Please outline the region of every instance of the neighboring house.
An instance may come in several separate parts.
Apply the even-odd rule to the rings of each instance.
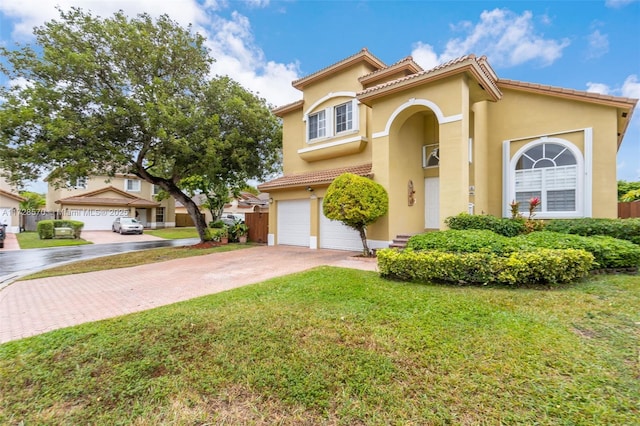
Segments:
[[[241,191],[238,196],[232,199],[232,201],[224,206],[223,214],[231,214],[242,217],[247,213],[262,212],[268,212],[269,205],[268,202],[268,194],[260,194],[257,196],[248,192]]]
[[[20,230],[20,202],[25,201],[25,199],[16,193],[9,185],[4,178],[0,177],[0,225],[7,225],[6,230],[7,233],[18,233]]]
[[[261,194],[256,196],[248,192],[241,191],[238,197],[234,197],[229,203],[225,204],[223,211],[223,215],[235,215],[233,216],[244,218],[245,213],[262,212],[268,212],[268,194]],[[203,195],[199,194],[192,198],[204,216],[207,224],[212,221],[212,216],[210,210],[201,205],[207,200]],[[176,214],[182,217],[177,221],[182,224],[182,219],[189,215],[186,209],[180,202],[176,202]],[[193,226],[193,222],[189,219],[185,219],[182,226]]]
[[[362,249],[356,232],[324,217],[322,213],[322,199],[328,186],[335,177],[346,171],[371,178],[385,187],[389,195],[389,213],[368,228],[368,238],[372,247],[386,247],[397,234],[414,234],[445,227],[444,218],[464,212],[508,217],[511,200],[522,201],[521,211],[528,211],[528,199],[537,196],[543,201],[536,218],[617,217],[616,155],[637,100],[517,81],[500,79],[485,58],[467,55],[425,71],[409,57],[389,66],[364,49],[356,54],[292,83],[302,94],[302,99],[273,110],[283,121],[283,176],[257,187],[270,193],[269,244],[289,244],[315,248]]]
[[[133,175],[120,175],[110,178],[103,176],[94,176],[84,179],[79,179],[66,187],[56,189],[50,182],[48,187],[46,208],[51,211],[55,211],[57,218],[77,220],[84,222],[84,230],[110,230],[113,222],[118,217],[134,217],[141,221],[144,226],[151,229],[175,226],[175,203],[173,197],[157,202],[154,196],[158,191],[156,187],[150,183],[140,179]]]

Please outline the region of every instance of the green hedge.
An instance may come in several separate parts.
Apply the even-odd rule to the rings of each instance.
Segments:
[[[564,283],[573,281],[587,275],[594,261],[593,255],[583,250],[565,249],[561,250],[547,249],[539,249],[535,251],[522,251],[514,252],[507,256],[498,256],[493,253],[450,253],[439,251],[422,251],[387,249],[377,250],[378,268],[382,276],[406,280],[423,282],[442,281],[457,283],[499,283],[517,286],[522,285],[545,283]]]
[[[423,250],[436,250],[444,252],[461,253],[483,252],[503,256],[518,251],[534,251],[541,248],[552,249],[581,249],[591,253],[595,259],[594,269],[634,268],[640,266],[640,246],[630,242],[610,237],[600,236],[585,237],[581,236],[547,231],[535,232],[511,238],[499,235],[491,231],[470,229],[465,231],[453,230],[431,232],[412,236],[407,243],[407,248],[418,251]]]
[[[415,250],[436,250],[446,252],[464,253],[483,252],[489,252],[500,255],[509,252],[514,251],[513,243],[510,238],[498,234],[489,230],[472,229],[468,230],[454,230],[438,231],[415,235],[410,238],[407,244],[407,248]]]
[[[504,236],[511,237],[527,232],[526,223],[525,219],[521,218],[515,219],[500,218],[488,215],[471,215],[467,213],[462,213],[458,215],[449,217],[444,221],[448,227],[455,230],[467,230],[472,229],[485,230],[489,230]]]
[[[80,238],[82,229],[84,225],[84,223],[80,221],[68,220],[59,220],[55,219],[53,220],[42,220],[37,223],[37,231],[40,239],[52,239],[54,235],[54,228],[67,227],[72,228],[74,232],[74,238]]]
[[[522,249],[532,249],[543,248],[564,249],[568,248],[577,249],[582,249],[593,254],[596,263],[593,269],[603,268],[607,269],[616,268],[631,268],[640,266],[640,246],[627,241],[611,237],[601,236],[584,237],[579,235],[574,235],[548,231],[543,231],[520,236],[513,238],[513,243]]]
[[[581,219],[554,219],[546,222],[545,230],[585,236],[602,235],[630,241],[636,244],[640,245],[640,218],[618,219],[608,219],[585,218]]]

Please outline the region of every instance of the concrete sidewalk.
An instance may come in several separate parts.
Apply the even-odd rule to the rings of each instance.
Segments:
[[[305,270],[322,265],[338,266],[366,270],[376,270],[376,262],[350,258],[358,253],[332,250],[311,250],[306,248],[283,246],[261,246],[247,249],[174,260],[128,268],[16,282],[0,291],[0,343],[30,336],[65,327],[145,310],[262,281],[271,278]]]

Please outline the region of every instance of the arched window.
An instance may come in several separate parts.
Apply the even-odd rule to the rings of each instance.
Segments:
[[[579,213],[580,187],[578,170],[579,164],[579,159],[568,145],[556,142],[546,142],[542,143],[535,143],[516,158],[514,170],[515,192],[515,200],[521,203],[521,211],[527,211],[529,200],[537,196],[542,202],[536,211],[548,217],[552,217],[554,213],[564,212],[569,213]]]

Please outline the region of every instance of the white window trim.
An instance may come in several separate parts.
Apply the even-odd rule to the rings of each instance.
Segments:
[[[355,92],[338,92],[326,96],[315,103],[305,113],[303,117],[305,124],[305,137],[307,145],[325,141],[334,138],[348,136],[348,135],[358,133],[360,128],[359,118],[360,112],[359,107],[360,103],[355,97]],[[325,116],[325,135],[320,137],[312,138],[309,137],[309,117],[310,117],[324,110],[323,109],[315,110],[316,106],[329,99],[339,97],[344,97],[347,96],[353,97],[350,101],[342,102],[324,108]],[[350,102],[352,105],[352,128],[341,132],[336,132],[335,125],[335,108]]]
[[[422,168],[425,169],[432,169],[439,168],[439,156],[438,159],[438,165],[432,166],[427,166],[428,162],[429,156],[433,150],[430,150],[427,148],[432,147],[437,147],[438,149],[438,156],[440,155],[439,146],[439,142],[436,142],[432,144],[427,144],[422,146]]]
[[[124,184],[124,188],[125,192],[140,192],[141,190],[141,181],[137,179],[125,179]],[[137,189],[129,189],[128,186],[129,188],[128,181],[137,182]]]
[[[585,128],[555,133],[554,137],[542,136],[525,137],[503,141],[503,198],[502,207],[503,217],[510,217],[509,205],[515,198],[515,166],[517,161],[524,152],[533,147],[545,143],[557,143],[569,149],[577,160],[576,210],[572,212],[537,212],[535,217],[540,219],[551,218],[569,218],[592,217],[592,139],[593,135],[592,128]],[[583,131],[584,139],[584,154],[579,148],[569,141],[555,136]],[[520,148],[512,157],[510,151],[510,143],[526,139],[535,139]],[[520,212],[526,213],[523,207]]]

